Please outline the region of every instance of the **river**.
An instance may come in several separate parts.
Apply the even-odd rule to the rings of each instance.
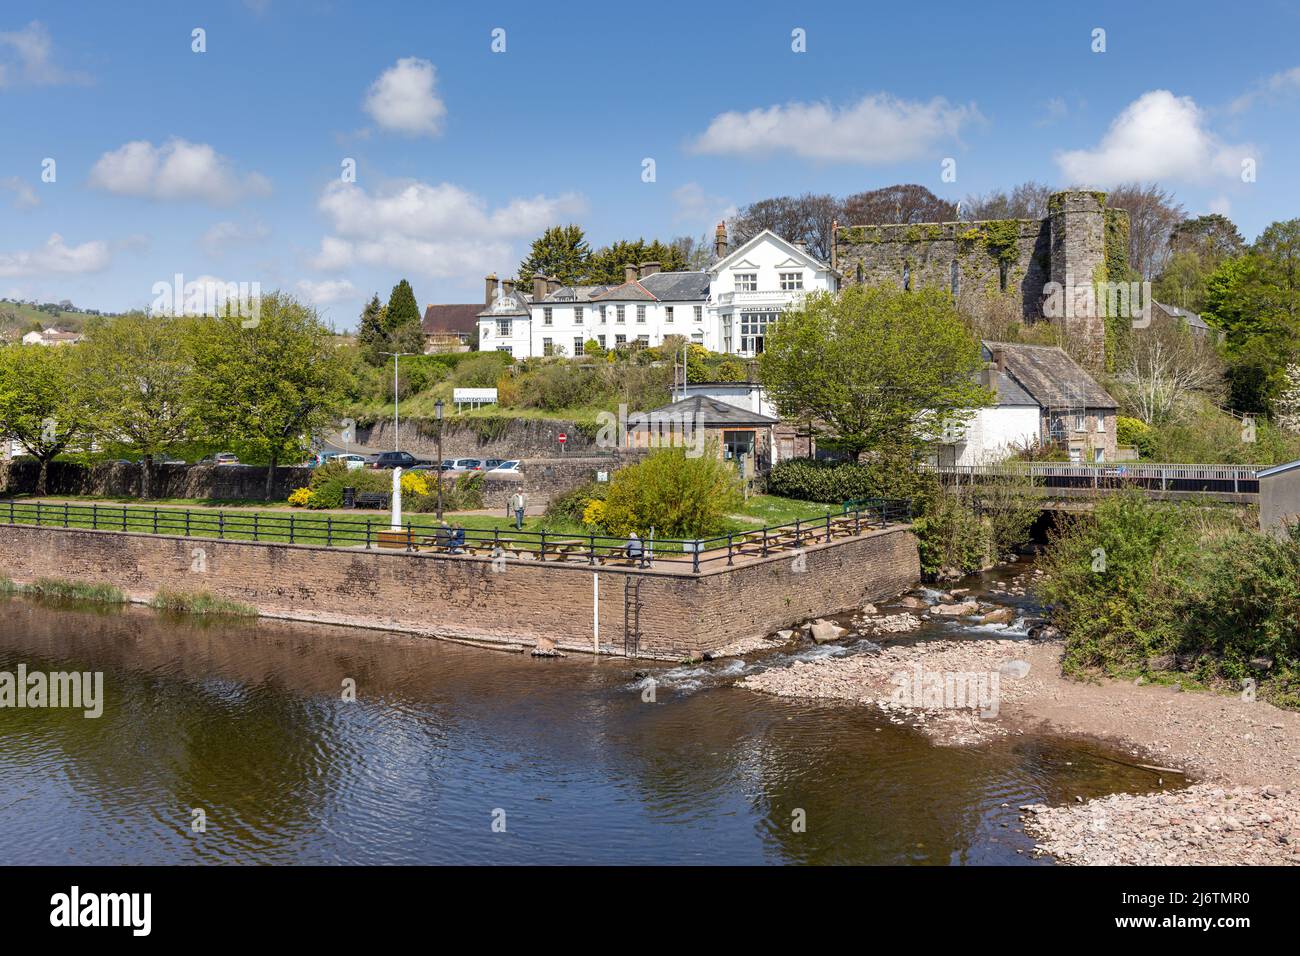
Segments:
[[[775,698],[731,686],[742,671],[785,663],[790,654],[685,666],[575,656],[542,659],[375,631],[268,621],[171,616],[147,609],[0,598],[0,671],[103,671],[106,703],[98,719],[67,709],[0,709],[0,864],[303,863],[773,863],[1038,864],[1019,825],[1017,806],[1151,788],[1150,774],[1115,763],[1107,747],[1049,736],[1012,736],[973,748],[942,747],[863,708],[817,705]],[[658,678],[654,702],[646,702],[641,671]],[[861,652],[861,648],[804,648],[795,654]],[[356,701],[342,699],[348,680],[356,681]],[[206,828],[194,832],[195,810],[202,810]]]

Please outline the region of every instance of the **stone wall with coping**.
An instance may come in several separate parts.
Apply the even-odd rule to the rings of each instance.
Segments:
[[[511,560],[495,571],[490,558],[161,536],[145,534],[4,525],[0,527],[0,576],[22,584],[46,577],[118,587],[135,600],[147,601],[160,590],[213,594],[249,604],[265,616],[393,630],[440,637],[531,646],[548,639],[568,650],[625,654],[625,613],[639,605],[640,637],[636,655],[666,659],[695,658],[806,620],[893,596],[914,584],[920,573],[916,540],[908,527],[894,527],[806,548],[801,558],[793,551],[728,567],[722,560],[698,575],[656,569],[640,570],[572,563]]]

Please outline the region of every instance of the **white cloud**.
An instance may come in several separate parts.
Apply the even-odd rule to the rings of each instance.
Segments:
[[[586,203],[575,194],[518,198],[492,210],[483,198],[450,183],[403,182],[373,194],[355,184],[334,181],[323,192],[317,206],[330,221],[333,234],[322,238],[320,251],[310,264],[321,271],[339,271],[358,263],[435,277],[461,276],[500,267],[512,257],[511,240],[534,236],[549,226],[583,212]]]
[[[1155,90],[1146,93],[1127,106],[1111,124],[1095,149],[1058,152],[1055,158],[1067,182],[1103,186],[1134,180],[1174,180],[1204,182],[1216,177],[1238,176],[1242,159],[1255,153],[1249,145],[1227,145],[1207,127],[1205,114],[1190,97],[1178,97],[1166,90]]]
[[[1230,113],[1240,113],[1252,107],[1256,101],[1262,98],[1270,98],[1284,96],[1300,92],[1300,67],[1294,67],[1287,70],[1276,73],[1269,77],[1255,89],[1235,99],[1228,107]]]
[[[711,224],[733,217],[737,211],[736,205],[725,198],[707,194],[699,184],[690,181],[674,190],[672,195],[675,206],[674,221],[698,224]]]
[[[795,103],[717,115],[693,144],[694,151],[709,154],[756,154],[786,152],[808,159],[865,164],[883,164],[916,158],[932,151],[938,143],[955,138],[964,125],[983,119],[974,105],[955,106],[939,96],[927,102],[902,100],[883,93],[866,96],[853,105],[837,109],[821,103]]]
[[[0,180],[0,187],[14,193],[13,206],[20,210],[28,210],[39,206],[42,201],[29,183],[19,177],[13,176]]]
[[[410,135],[438,135],[447,109],[435,91],[436,71],[432,63],[421,58],[407,57],[398,60],[395,65],[380,75],[369,88],[365,103],[365,110],[381,128]]]
[[[0,253],[0,276],[17,277],[56,273],[61,274],[72,274],[101,271],[109,265],[111,256],[108,244],[101,240],[90,241],[78,246],[68,246],[60,235],[55,233],[42,245],[30,250],[23,250],[11,253]]]
[[[1208,207],[1210,212],[1226,216],[1229,216],[1231,211],[1231,202],[1227,196],[1220,195],[1209,202]]]
[[[209,228],[199,241],[200,246],[213,257],[223,255],[229,248],[240,245],[245,245],[263,240],[269,235],[270,231],[266,225],[260,222],[249,225],[243,225],[230,221],[221,221]]]
[[[318,282],[304,279],[297,283],[297,290],[314,305],[321,306],[328,305],[342,300],[356,297],[356,289],[352,282],[346,279],[338,280],[325,280]]]
[[[53,58],[53,46],[48,30],[37,20],[20,30],[0,33],[0,89],[21,85],[45,86],[67,84],[81,84],[90,81],[84,73],[64,70]]]
[[[91,170],[89,185],[120,195],[136,196],[159,200],[192,200],[225,206],[247,196],[269,194],[270,182],[259,173],[239,174],[233,168],[229,159],[217,153],[212,146],[174,138],[158,148],[148,141],[133,141],[102,155]]]

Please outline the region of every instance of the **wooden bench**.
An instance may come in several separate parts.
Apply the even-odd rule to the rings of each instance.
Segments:
[[[391,493],[364,492],[356,495],[355,502],[355,508],[366,508],[385,509],[389,507],[391,502]]]
[[[413,531],[409,529],[404,529],[395,531],[390,529],[377,531],[377,547],[382,548],[390,548],[407,550],[415,547],[417,539]]]

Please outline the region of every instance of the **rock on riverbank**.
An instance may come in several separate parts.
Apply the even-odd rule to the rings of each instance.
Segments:
[[[1052,807],[1041,805],[1023,806],[1025,831],[1037,839],[1037,852],[1050,854],[1063,863],[1079,865],[1300,865],[1300,791],[1273,787],[1225,789],[1204,783],[1181,790],[1144,795],[1116,794],[1081,804]]]

